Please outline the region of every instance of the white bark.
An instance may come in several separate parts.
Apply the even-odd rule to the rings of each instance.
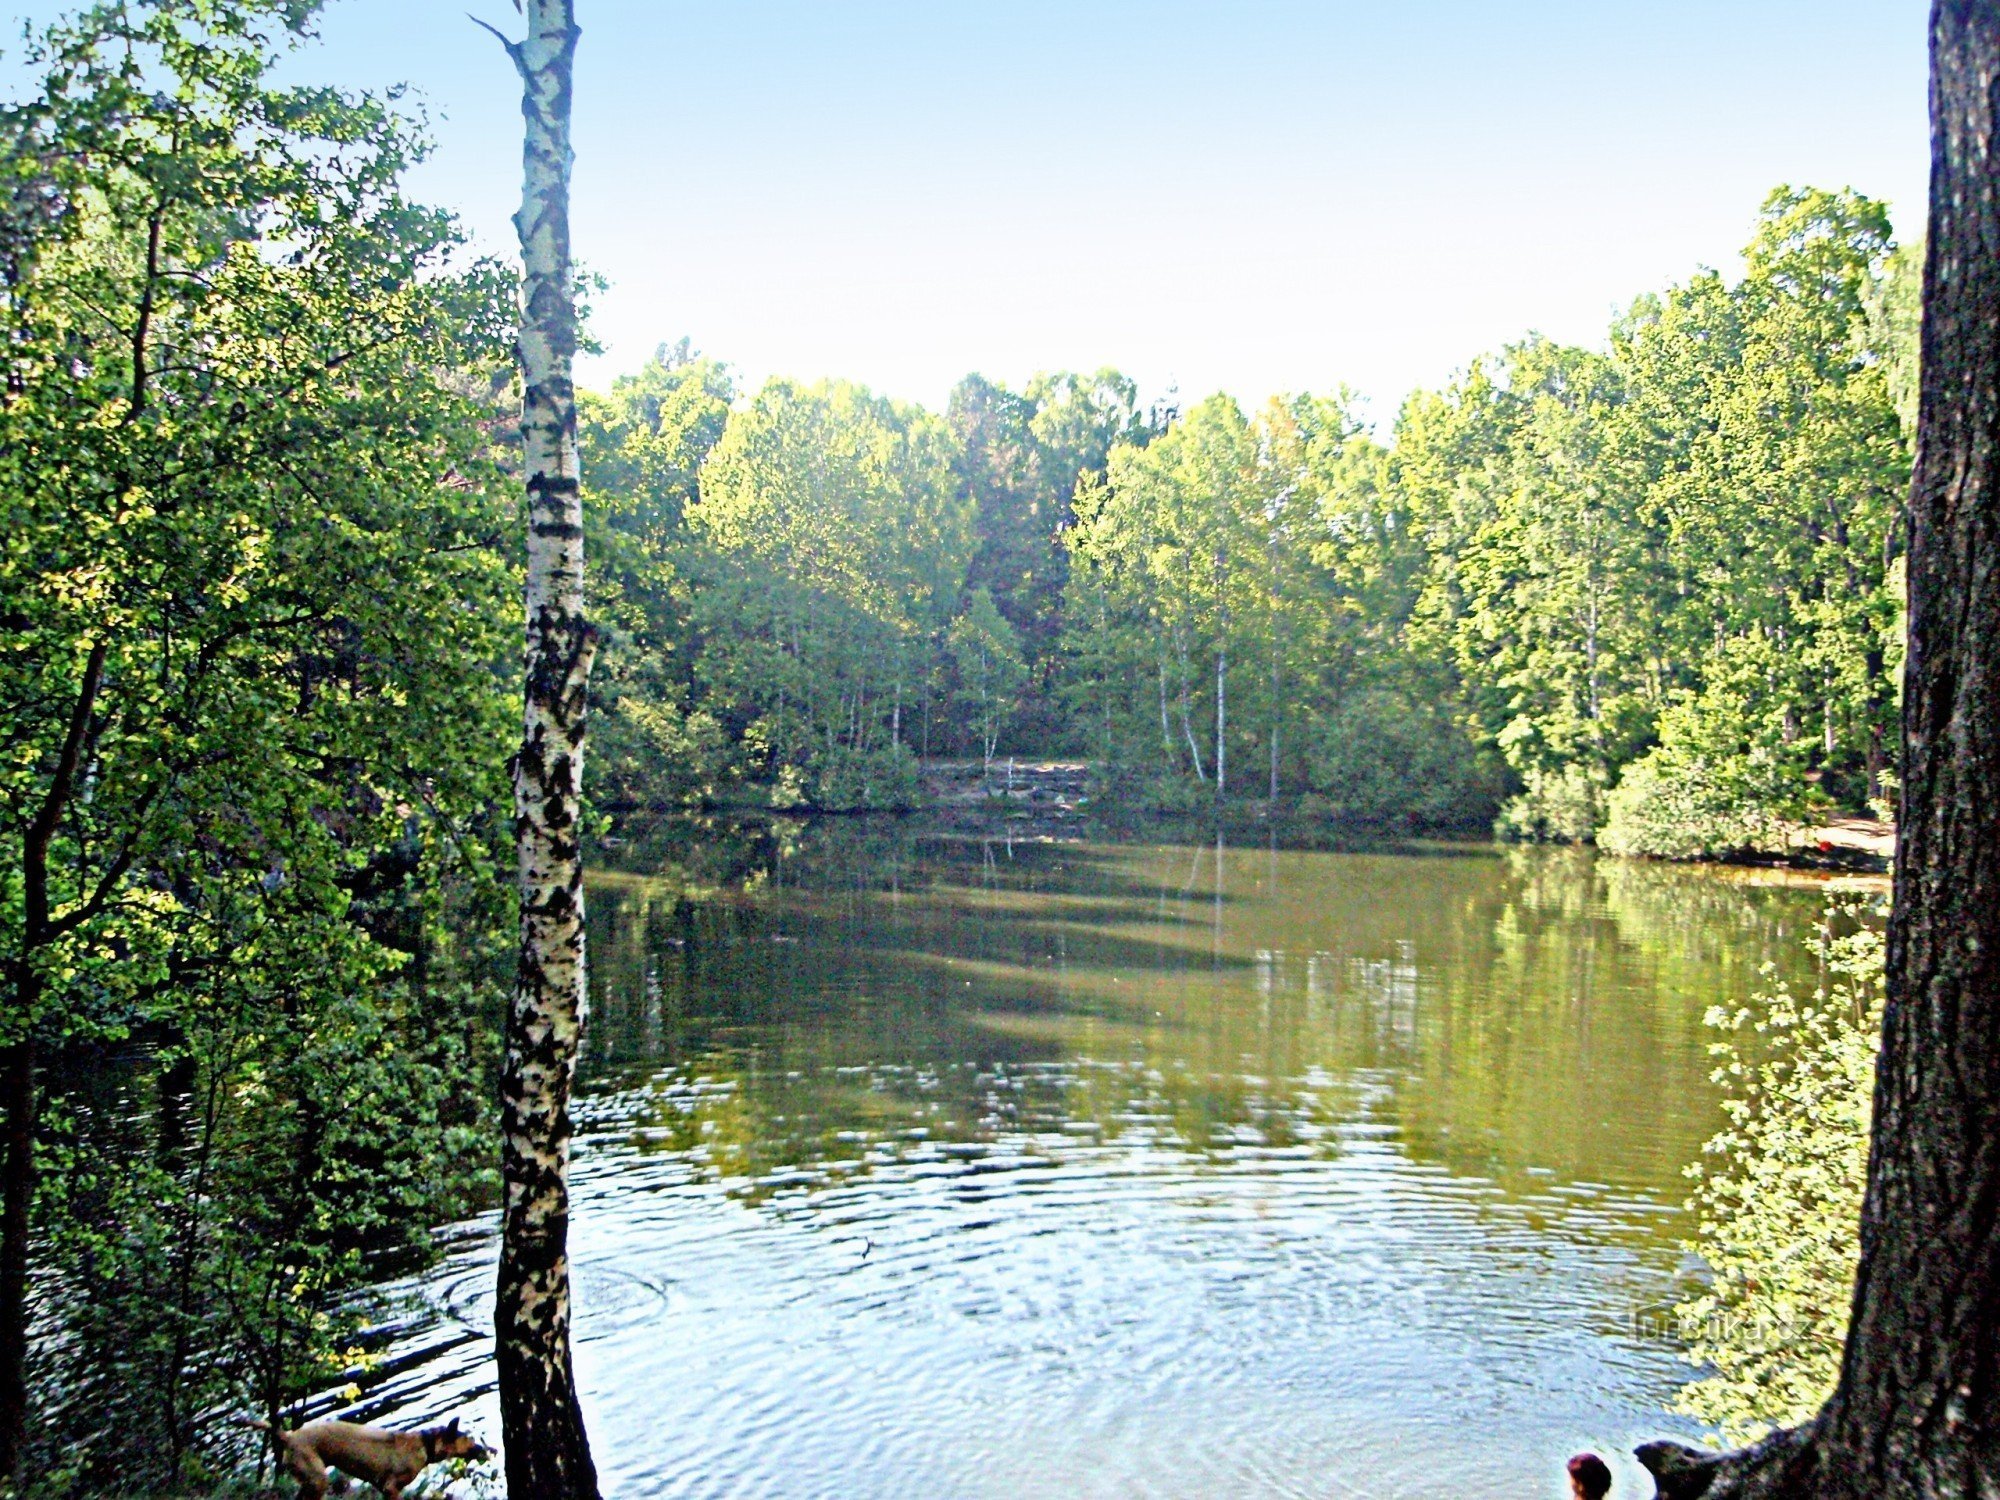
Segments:
[[[1216,662],[1216,711],[1215,744],[1216,796],[1219,803],[1226,792],[1226,778],[1227,650],[1226,643],[1219,647]]]
[[[1218,612],[1215,702],[1215,793],[1218,807],[1225,796],[1227,769],[1226,758],[1227,672],[1230,617],[1228,598],[1227,509],[1224,497],[1218,494],[1217,539],[1213,559],[1214,581]]]
[[[518,351],[523,381],[522,454],[528,513],[523,739],[514,767],[520,922],[517,981],[508,1019],[501,1091],[504,1206],[496,1317],[499,1380],[510,1495],[595,1500],[597,1487],[571,1368],[568,1229],[569,1101],[586,1005],[580,799],[588,680],[596,637],[584,615],[583,531],[572,368],[576,337],[568,216],[572,63],[577,36],[571,0],[527,0],[528,37],[508,47],[522,79],[525,126],[523,204],[515,219],[524,259],[523,308]]]

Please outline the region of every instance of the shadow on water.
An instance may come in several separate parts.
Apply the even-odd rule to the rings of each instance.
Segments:
[[[802,1495],[1515,1495],[1543,1493],[1567,1451],[1675,1430],[1659,1409],[1685,1373],[1652,1316],[1686,1275],[1683,1171],[1720,1121],[1701,1018],[1709,1005],[1753,994],[1765,964],[1796,975],[1823,893],[1814,884],[1472,845],[1343,849],[1024,842],[941,833],[909,820],[742,826],[661,822],[614,851],[591,884],[592,1004],[576,1173],[580,1352],[609,1492]],[[374,1404],[485,1408],[482,1328],[491,1244],[476,1225],[431,1292],[439,1354],[404,1362]]]

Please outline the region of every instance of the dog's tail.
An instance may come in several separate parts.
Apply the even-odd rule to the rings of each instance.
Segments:
[[[265,1419],[250,1417],[237,1417],[232,1419],[234,1425],[240,1426],[248,1429],[259,1430],[269,1433],[276,1432],[273,1424]]]

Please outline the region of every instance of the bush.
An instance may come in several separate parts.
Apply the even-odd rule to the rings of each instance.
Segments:
[[[654,806],[704,801],[729,770],[729,745],[721,724],[705,710],[687,711],[670,698],[653,699],[628,692],[592,725],[591,762],[600,800],[606,804]]]
[[[1606,799],[1606,818],[1598,842],[1611,853],[1674,859],[1694,859],[1744,853],[1783,853],[1804,814],[1803,799],[1787,789],[1771,762],[1751,756],[1732,763],[1679,754],[1663,746],[1629,766]]]
[[[1333,818],[1372,823],[1404,822],[1421,826],[1476,824],[1493,815],[1495,770],[1446,710],[1387,688],[1370,688],[1345,696],[1332,711],[1312,723],[1305,743],[1308,787]]]
[[[810,802],[813,807],[830,811],[899,810],[915,807],[920,796],[919,769],[915,754],[901,743],[858,751],[842,750],[825,758],[812,776]]]
[[[1592,840],[1602,819],[1604,800],[1603,776],[1595,768],[1573,763],[1558,770],[1533,769],[1526,773],[1524,790],[1505,802],[1495,822],[1495,835],[1504,841],[1582,844]]]
[[[1214,809],[1215,799],[1213,784],[1184,774],[1169,774],[1157,776],[1145,781],[1138,794],[1138,804],[1144,812],[1167,817],[1196,815]]]
[[[1683,697],[1661,716],[1659,745],[1629,766],[1609,796],[1599,845],[1617,854],[1689,859],[1749,853],[1784,853],[1793,831],[1809,816],[1804,743],[1776,735],[1755,698],[1729,683],[1713,683],[1700,694]]]
[[[54,1099],[42,1198],[42,1316],[33,1364],[36,1417],[30,1465],[51,1491],[172,1493],[224,1479],[257,1446],[231,1421],[236,1414],[288,1417],[309,1397],[352,1378],[371,1361],[360,1333],[384,1311],[359,1289],[428,1264],[439,1254],[430,1226],[474,1211],[490,1189],[491,1129],[478,1101],[485,1064],[471,1039],[492,1024],[488,996],[478,986],[415,988],[359,943],[311,926],[295,935],[253,934],[173,1041],[126,1065],[96,1059],[86,1078]]]
[[[1678,1409],[1712,1424],[1732,1446],[1817,1412],[1837,1380],[1858,1253],[1858,1223],[1866,1175],[1874,1070],[1884,1002],[1883,938],[1873,925],[1835,935],[1852,922],[1881,915],[1854,905],[1830,907],[1813,940],[1824,962],[1821,985],[1803,998],[1781,988],[1749,1009],[1710,1011],[1709,1022],[1723,1031],[1716,1078],[1733,1091],[1725,1106],[1731,1124],[1705,1147],[1712,1160],[1689,1169],[1700,1184],[1691,1203],[1701,1218],[1694,1248],[1712,1269],[1709,1288],[1675,1309],[1689,1341],[1689,1359],[1713,1372],[1683,1388]]]

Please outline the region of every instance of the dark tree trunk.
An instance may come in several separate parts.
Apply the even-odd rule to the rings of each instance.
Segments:
[[[26,1433],[28,1406],[26,1372],[31,1211],[35,1188],[34,1156],[39,1116],[37,1030],[44,991],[42,951],[60,934],[50,884],[49,856],[81,768],[105,668],[107,648],[101,639],[91,648],[49,786],[22,840],[23,923],[20,951],[13,956],[16,1033],[0,1053],[0,1108],[5,1108],[4,1145],[0,1147],[0,1478],[11,1477],[18,1467]]]
[[[1857,1278],[1844,1363],[1837,1391],[1813,1422],[1721,1459],[1662,1443],[1639,1451],[1666,1496],[1974,1499],[2000,1495],[2000,240],[2000,0],[1936,0],[1931,19],[1933,156],[1922,341],[1922,389],[1910,514],[1909,605],[1899,852],[1887,955],[1888,991]]]
[[[520,899],[520,945],[516,987],[509,1013],[501,1085],[503,1222],[496,1305],[496,1347],[508,1489],[514,1500],[596,1500],[598,1490],[571,1361],[568,1174],[571,1132],[569,1104],[584,1012],[585,970],[580,800],[587,689],[595,636],[584,616],[582,515],[572,368],[576,341],[568,215],[572,65],[577,36],[570,0],[528,0],[528,38],[510,47],[525,89],[524,197],[517,221],[524,262],[524,304],[519,349],[524,388],[523,449],[528,519],[523,740],[514,768]]]
[[[0,1173],[4,1173],[4,1206],[0,1206],[0,1475],[12,1475],[18,1466],[26,1432],[27,1410],[26,1372],[28,1264],[30,1245],[30,1206],[35,1186],[33,1162],[37,1107],[36,1044],[31,1032],[0,1052],[0,1089],[6,1112],[4,1158],[0,1158]],[[38,978],[26,964],[15,995],[20,1015],[31,1016],[38,1007]]]

